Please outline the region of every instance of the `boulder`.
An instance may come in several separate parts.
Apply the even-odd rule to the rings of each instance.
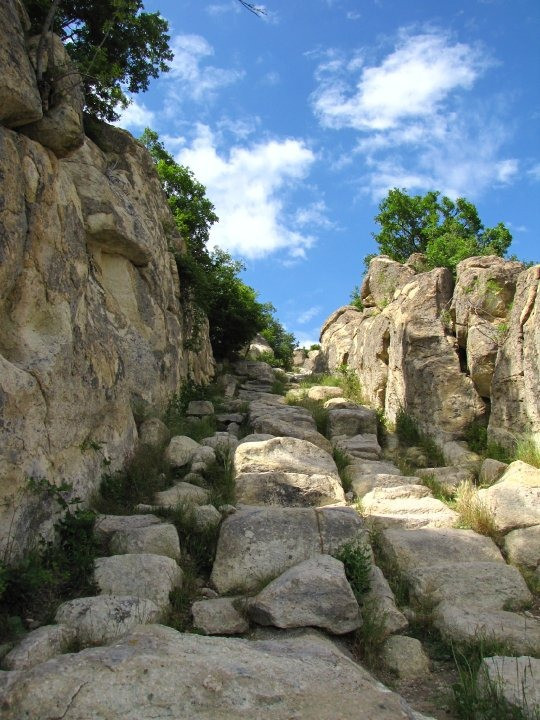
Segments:
[[[449,465],[466,469],[473,473],[478,474],[482,463],[482,458],[477,454],[470,450],[466,442],[462,441],[449,441],[444,444],[442,449],[445,462]]]
[[[416,273],[412,267],[405,265],[386,256],[382,255],[374,258],[370,261],[368,271],[365,276],[360,290],[361,300],[366,307],[375,306],[384,308],[393,300],[396,290],[411,281]]]
[[[540,563],[540,525],[536,525],[525,528],[513,530],[506,535],[504,541],[504,547],[507,558],[509,562],[535,570]]]
[[[94,535],[98,541],[108,543],[115,532],[123,531],[128,531],[161,523],[162,519],[152,514],[137,514],[135,515],[97,515],[94,527]]]
[[[540,660],[531,656],[513,657],[495,656],[482,659],[477,677],[478,689],[489,699],[503,698],[509,705],[520,709],[527,720],[534,720],[540,714]]]
[[[182,467],[191,462],[194,456],[195,452],[199,447],[199,443],[187,436],[176,436],[171,439],[165,453],[165,460],[173,467]]]
[[[517,435],[526,434],[540,439],[540,295],[538,291],[540,276],[540,264],[520,272],[518,277],[512,306],[507,323],[508,327],[504,341],[499,348],[491,388],[491,410],[488,428],[488,437],[490,441],[498,442],[509,448],[513,447]]]
[[[401,572],[407,573],[417,568],[433,566],[437,567],[449,561],[462,564],[473,562],[504,563],[504,560],[498,548],[492,539],[469,530],[449,528],[424,528],[417,530],[407,530],[395,528],[390,528],[383,531],[380,536],[380,547],[385,558],[398,567]]]
[[[370,572],[370,583],[369,590],[362,596],[362,614],[364,618],[367,611],[373,613],[380,618],[384,629],[385,636],[390,635],[405,630],[408,626],[408,621],[405,616],[397,607],[394,595],[382,571],[376,565],[372,565]]]
[[[368,493],[377,488],[384,487],[400,487],[410,484],[419,485],[421,481],[419,477],[411,476],[403,476],[395,474],[364,474],[356,472],[355,465],[350,465],[345,471],[348,478],[355,496],[361,498]]]
[[[375,411],[363,406],[358,406],[354,408],[333,408],[328,411],[328,426],[330,436],[335,436],[344,435],[351,437],[360,434],[377,434],[377,416]]]
[[[204,400],[194,400],[189,402],[185,415],[199,417],[209,416],[214,414],[214,407],[212,402]]]
[[[319,506],[344,502],[345,498],[343,489],[339,479],[334,475],[327,475],[317,474],[311,475],[278,471],[264,472],[243,473],[236,476],[236,496],[237,502],[248,505],[278,505],[294,507]]]
[[[354,409],[358,407],[358,403],[347,399],[343,397],[336,397],[325,401],[323,405],[324,409]]]
[[[3,668],[9,670],[26,670],[68,650],[70,644],[76,639],[76,633],[72,628],[62,624],[42,626],[31,632],[4,657],[2,663]]]
[[[458,519],[458,514],[442,502],[430,496],[428,488],[420,485],[403,485],[396,487],[379,487],[364,495],[362,502],[362,511],[371,517],[378,527],[386,528],[393,527],[415,528],[426,527],[453,527]]]
[[[200,487],[184,482],[180,482],[168,490],[159,492],[155,494],[155,504],[160,507],[169,508],[173,509],[180,505],[192,506],[195,505],[204,505],[208,503],[209,497],[208,491]]]
[[[233,592],[251,592],[260,587],[261,582],[273,579],[289,568],[316,555],[333,553],[343,544],[365,534],[362,520],[352,508],[323,508],[319,509],[271,507],[251,508],[240,509],[222,522],[211,578],[212,583],[221,594]]]
[[[221,521],[221,513],[212,505],[193,506],[194,528],[199,531],[203,531],[212,528],[217,527]]]
[[[508,463],[501,462],[491,458],[485,458],[480,468],[478,481],[481,486],[488,486],[493,484],[500,479],[508,467]]]
[[[476,605],[465,607],[461,605],[457,606],[450,602],[444,602],[438,606],[435,612],[434,626],[439,630],[446,641],[461,644],[477,644],[481,641],[501,643],[514,652],[525,655],[538,655],[540,651],[540,623],[537,619],[528,616],[502,610],[487,610]]]
[[[338,398],[343,395],[343,391],[341,387],[335,386],[320,386],[316,385],[309,388],[307,392],[307,397],[313,400],[320,401],[325,401],[331,398]]]
[[[139,428],[139,442],[143,445],[159,449],[169,442],[170,438],[170,432],[166,425],[158,418],[151,418],[144,421]]]
[[[420,641],[415,638],[406,636],[394,635],[386,640],[381,649],[381,660],[384,667],[401,680],[408,681],[412,680],[425,679],[430,673],[430,662],[422,647]]]
[[[241,444],[236,450],[234,458],[234,465],[237,474],[277,471],[305,474],[305,475],[320,474],[338,477],[338,472],[335,462],[329,454],[312,443],[304,440],[288,437],[276,437],[270,440],[254,443]]]
[[[261,625],[271,625],[281,628],[307,627],[312,626],[324,629],[333,634],[342,634],[351,632],[360,626],[361,622],[358,604],[345,575],[343,563],[328,555],[318,555],[292,567],[270,583],[254,597],[247,600],[247,610],[252,620]]]
[[[448,467],[419,468],[415,471],[421,479],[432,478],[448,493],[453,494],[462,482],[473,482],[475,478],[474,474],[470,469],[452,466]]]
[[[1,678],[4,720],[19,720],[24,717],[40,720],[63,716],[63,720],[97,717],[121,719],[153,720],[165,714],[175,718],[237,720],[260,718],[267,720],[290,720],[295,717],[335,720],[338,707],[340,720],[357,720],[359,713],[374,720],[413,720],[418,717],[402,698],[391,692],[326,639],[311,631],[294,638],[252,641],[181,633],[165,626],[147,626],[136,629],[110,647],[91,648],[76,654],[58,657],[25,673],[7,673]]]
[[[73,631],[78,641],[85,645],[92,645],[109,643],[124,635],[130,630],[139,625],[158,621],[160,613],[156,604],[149,599],[135,596],[117,595],[102,595],[100,596],[79,598],[65,602],[57,610],[55,620]]]
[[[249,629],[249,623],[244,616],[236,609],[235,604],[237,599],[228,597],[226,598],[218,598],[199,601],[194,602],[192,607],[193,623],[194,627],[206,635],[235,635],[247,633]]]
[[[229,433],[225,432],[217,432],[212,436],[208,437],[201,440],[201,445],[210,447],[218,453],[226,454],[234,452],[239,443],[238,439]]]
[[[353,458],[348,469],[351,479],[353,480],[362,475],[383,474],[402,476],[401,470],[393,463],[388,461],[374,461],[358,459]]]
[[[169,595],[172,590],[181,586],[183,573],[174,560],[168,557],[147,553],[142,554],[129,554],[98,558],[95,562],[95,580],[100,589],[102,595],[130,595],[151,600],[162,614],[169,606]],[[59,623],[64,621],[58,618]]]
[[[17,127],[33,121],[39,120],[42,116],[42,104],[37,85],[35,72],[31,64],[25,42],[25,36],[16,0],[8,0],[0,6],[0,26],[9,31],[3,33],[0,42],[0,66],[3,70],[0,82],[0,124],[9,127]]]
[[[517,528],[540,524],[540,470],[520,461],[516,461],[510,464],[500,479],[493,486],[478,491],[478,496],[492,514],[494,523],[497,530],[504,533]]]
[[[166,556],[178,561],[181,556],[178,534],[175,525],[168,523],[162,523],[136,528],[123,529],[114,533],[111,538],[109,547],[111,552],[116,555],[139,553],[147,553]]]
[[[376,434],[372,433],[356,434],[352,437],[340,436],[334,436],[333,441],[334,445],[342,450],[347,454],[353,458],[361,459],[376,460],[381,456],[381,448],[378,442]]]
[[[274,356],[274,351],[268,342],[259,332],[251,342],[249,346],[249,354],[252,359],[257,360],[261,355],[266,354]]]

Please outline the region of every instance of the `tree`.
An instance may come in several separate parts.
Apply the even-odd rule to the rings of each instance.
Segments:
[[[296,340],[294,334],[287,332],[283,326],[274,315],[275,311],[275,307],[270,303],[264,304],[265,326],[261,334],[268,342],[274,352],[274,359],[272,364],[283,369],[288,370],[292,368],[293,352],[296,345]]]
[[[135,93],[147,90],[150,79],[168,70],[167,62],[174,58],[169,46],[168,23],[160,14],[143,12],[143,0],[59,0],[23,0],[32,24],[32,32],[41,34],[42,41],[50,29],[59,35],[83,79],[86,102],[86,110],[90,115],[110,121],[118,120],[119,116],[117,109],[127,107],[129,100],[125,92]],[[38,77],[39,81],[40,52],[38,48]]]
[[[503,256],[509,248],[512,238],[508,229],[501,222],[495,228],[484,228],[475,206],[464,198],[458,198],[455,202],[435,191],[431,191],[422,196],[418,195],[410,196],[405,191],[393,188],[381,202],[375,220],[381,227],[380,232],[372,234],[379,246],[379,251],[403,263],[412,253],[419,252],[425,253],[430,267],[444,266],[454,270],[457,263],[466,257],[492,254]]]

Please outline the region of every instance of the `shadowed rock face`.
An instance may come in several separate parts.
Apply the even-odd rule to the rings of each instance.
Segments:
[[[132,410],[163,407],[180,382],[190,375],[197,383],[209,379],[214,367],[205,323],[200,331],[201,349],[198,353],[184,351],[183,342],[192,334],[186,308],[180,304],[181,290],[170,244],[182,245],[174,235],[170,213],[148,153],[128,133],[104,124],[96,128],[93,141],[84,136],[64,144],[61,135],[73,131],[72,123],[64,128],[60,112],[47,127],[49,149],[22,134],[0,126],[0,415],[0,499],[13,496],[18,510],[10,530],[13,507],[3,508],[0,517],[0,546],[10,532],[15,552],[51,515],[51,508],[31,497],[26,504],[17,496],[27,476],[70,481],[78,497],[86,498],[101,475],[103,456],[110,458],[113,469],[122,465],[138,437]],[[34,110],[35,80],[27,62],[21,62],[0,77],[0,99],[18,81],[17,107],[6,111],[11,127],[40,118]],[[0,52],[28,52],[16,11],[10,21],[12,51],[1,45]],[[2,14],[16,6],[10,2],[2,4]],[[101,450],[89,449],[89,441],[101,444]],[[49,136],[56,127],[58,143]]]

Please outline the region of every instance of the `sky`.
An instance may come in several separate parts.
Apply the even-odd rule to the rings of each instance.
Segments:
[[[273,302],[279,319],[303,346],[317,342],[323,321],[339,307],[348,303],[352,290],[362,282],[365,255],[376,251],[374,218],[381,200],[393,186],[418,195],[434,189],[453,198],[463,196],[475,203],[485,227],[505,222],[514,238],[510,251],[523,260],[540,260],[540,1],[528,0],[265,0],[266,16],[255,17],[236,0],[144,0],[145,11],[159,11],[169,22],[174,59],[169,72],[152,81],[146,93],[136,95],[118,123],[138,137],[146,125],[158,132],[167,149],[203,183],[221,221],[211,230],[210,243],[225,249],[247,266],[241,278],[258,291],[261,302]]]

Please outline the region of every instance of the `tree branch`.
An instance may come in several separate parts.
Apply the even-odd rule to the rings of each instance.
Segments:
[[[267,15],[267,10],[263,7],[254,5],[254,4],[245,0],[238,0],[242,5],[252,13],[256,15],[256,16]]]

